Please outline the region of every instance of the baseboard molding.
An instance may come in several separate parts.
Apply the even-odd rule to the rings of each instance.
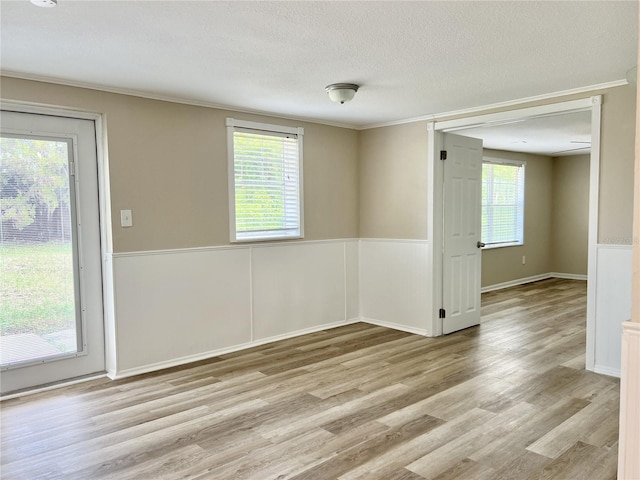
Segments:
[[[534,282],[548,279],[552,278],[551,273],[545,273],[541,274],[517,279],[488,286],[481,288],[481,293],[483,293],[512,287]]]
[[[140,367],[118,371],[107,371],[107,375],[111,380],[115,380],[157,371],[208,359],[214,357],[244,350],[262,345],[303,335],[348,325],[362,321],[359,317],[342,321],[334,322],[300,330],[253,341],[241,344],[183,357],[147,365]]]
[[[614,377],[619,378],[621,377],[621,371],[618,369],[613,368],[596,364],[593,371],[596,373],[600,374]]]
[[[369,318],[365,317],[361,317],[360,320],[361,322],[366,323],[373,325],[384,327],[405,332],[418,335],[427,336],[427,329],[420,329],[413,327],[403,325]]]
[[[244,350],[266,344],[320,331],[339,327],[361,322],[423,336],[427,336],[427,330],[364,317],[359,317],[301,330],[254,341],[242,344],[188,356],[135,368],[118,371],[108,370],[106,376],[112,380],[120,379],[152,372],[200,361],[219,356]]]
[[[481,288],[481,293],[483,293],[512,287],[543,280],[554,278],[577,280],[582,280],[586,281],[588,279],[587,275],[555,272],[546,273],[517,279],[497,284],[486,286]]]
[[[569,273],[551,272],[549,275],[553,278],[567,279],[574,280],[586,281],[589,277],[585,274],[573,274]]]

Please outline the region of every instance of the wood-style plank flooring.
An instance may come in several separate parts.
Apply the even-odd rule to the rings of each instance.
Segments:
[[[584,371],[586,282],[555,279],[484,294],[482,325],[440,338],[428,338],[360,323],[302,336],[176,368],[119,381],[100,380],[6,401],[1,404],[1,469],[3,479],[320,479],[414,480],[427,479],[615,479],[617,456],[619,383],[616,379]]]

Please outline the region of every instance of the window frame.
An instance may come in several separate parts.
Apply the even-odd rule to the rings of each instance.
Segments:
[[[228,118],[226,119],[227,135],[228,167],[229,220],[230,243],[264,242],[268,241],[300,239],[304,238],[304,206],[303,165],[303,145],[304,127],[292,127]],[[235,165],[234,134],[236,128],[254,130],[258,133],[262,132],[266,135],[271,134],[275,136],[290,135],[296,135],[298,151],[298,201],[299,211],[298,228],[290,232],[283,230],[262,230],[253,235],[239,237],[236,224],[236,202]]]
[[[485,164],[489,164],[506,166],[519,167],[523,168],[522,175],[522,212],[521,216],[522,220],[522,231],[519,239],[515,241],[490,243],[486,242],[482,238],[481,241],[486,244],[481,248],[484,250],[517,246],[523,246],[525,243],[525,230],[526,198],[526,161],[521,160],[498,158],[486,156],[483,156],[482,165],[483,169]],[[482,230],[482,222],[481,224],[481,232]]]

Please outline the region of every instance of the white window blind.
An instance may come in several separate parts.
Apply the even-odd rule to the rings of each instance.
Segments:
[[[519,162],[484,158],[483,162],[482,183],[482,242],[489,247],[516,245],[523,245],[524,207],[524,192],[525,162]]]
[[[302,211],[301,190],[302,164],[301,160],[302,129],[291,129],[283,127],[245,122],[229,119],[227,123],[230,129],[230,141],[232,148],[230,169],[233,173],[231,194],[232,213],[231,241],[241,241],[302,237]]]

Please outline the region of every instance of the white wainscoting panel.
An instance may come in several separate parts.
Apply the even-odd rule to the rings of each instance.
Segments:
[[[115,304],[114,291],[112,287],[114,284],[113,274],[114,275],[113,267],[114,260],[112,254],[105,254],[103,264],[103,279],[104,285],[103,289],[104,299],[105,346],[105,369],[109,375],[114,375],[117,371],[117,339],[115,315]]]
[[[340,321],[345,321],[345,294],[346,290],[344,242],[299,242],[252,248],[253,320],[253,340],[264,339]]]
[[[346,320],[355,320],[360,318],[359,299],[360,292],[359,283],[359,240],[345,241],[345,259],[346,293]]]
[[[427,240],[371,239],[350,240],[310,241],[188,249],[169,251],[123,253],[107,255],[105,259],[105,283],[113,282],[113,297],[106,295],[107,370],[112,378],[146,372],[201,359],[283,338],[342,325],[359,320],[422,335],[427,334],[432,309],[429,300]],[[620,375],[621,324],[630,317],[631,269],[631,246],[598,245],[595,344],[595,372],[613,375]]]
[[[115,315],[117,328],[117,370],[121,372],[174,361],[181,358],[190,358],[226,347],[251,342],[250,253],[249,248],[225,248],[221,249],[184,250],[134,255],[119,254],[114,260]]]
[[[426,335],[431,308],[427,293],[429,288],[428,275],[427,241],[382,239],[360,239],[360,313],[363,321],[419,334]]]
[[[622,323],[631,319],[632,246],[598,244],[597,249],[597,274],[595,316],[595,359],[594,372],[620,377]]]
[[[640,323],[630,322],[623,323],[622,364],[622,370],[620,394],[620,421],[618,479],[640,479],[640,435],[640,383]]]
[[[113,297],[107,289],[107,370],[110,378],[119,378],[195,361],[280,339],[333,327],[359,320],[359,240],[329,240],[313,242],[292,242],[111,254],[105,260],[105,283],[113,283]]]

